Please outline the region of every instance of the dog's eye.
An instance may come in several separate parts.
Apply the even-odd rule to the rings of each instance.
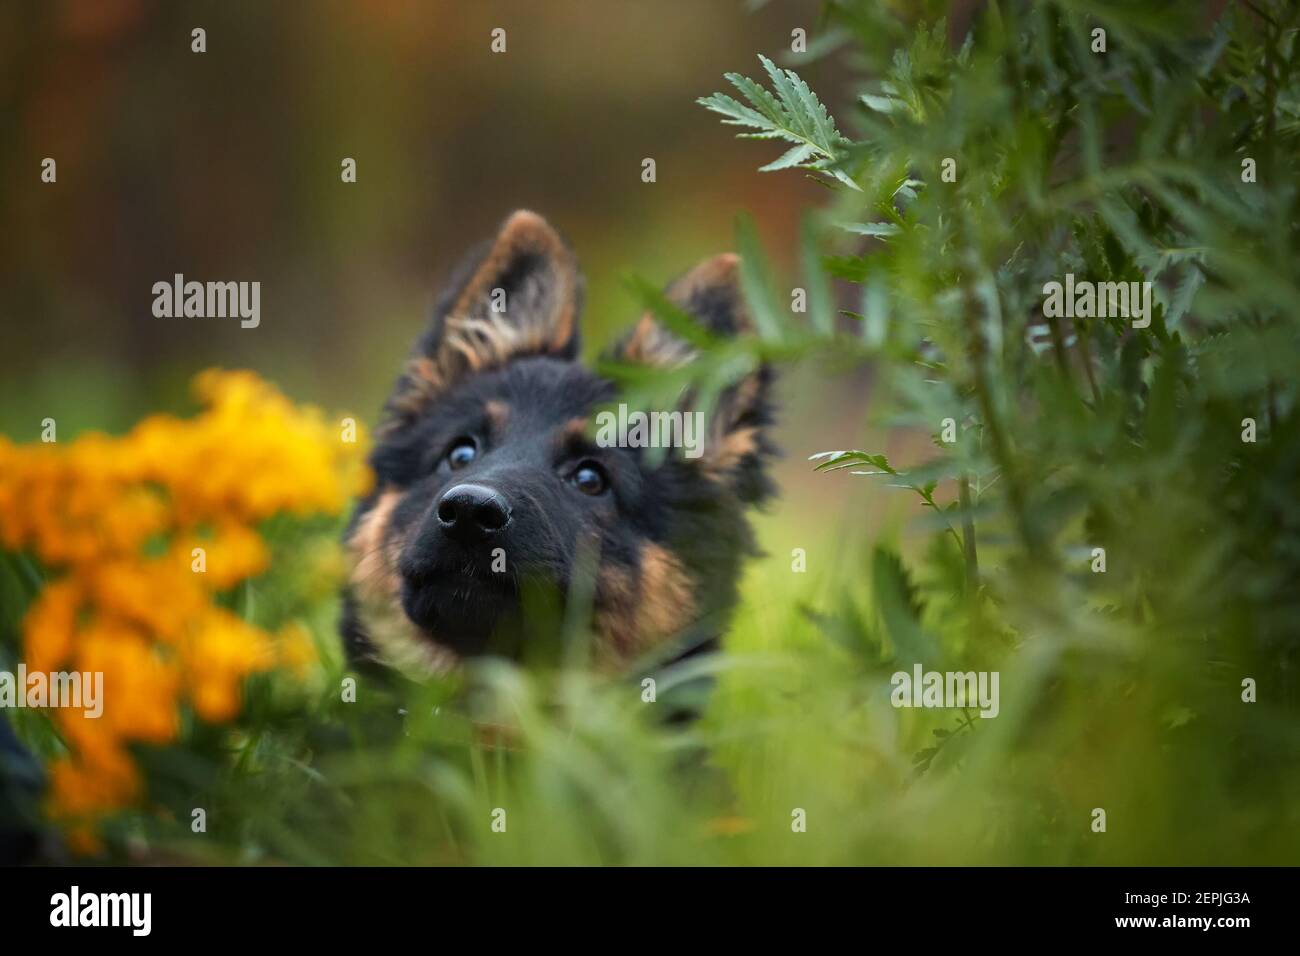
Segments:
[[[580,464],[571,477],[572,484],[584,493],[593,496],[603,493],[608,486],[608,478],[603,468],[595,462],[585,461]]]
[[[477,457],[477,446],[471,438],[460,438],[454,442],[447,455],[448,464],[452,470],[457,470],[466,466]]]

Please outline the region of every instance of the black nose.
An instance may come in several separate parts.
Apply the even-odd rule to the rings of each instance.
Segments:
[[[466,543],[482,540],[502,531],[511,522],[511,510],[504,496],[499,492],[482,485],[466,483],[453,486],[444,493],[436,508],[436,515],[443,533],[456,540]]]

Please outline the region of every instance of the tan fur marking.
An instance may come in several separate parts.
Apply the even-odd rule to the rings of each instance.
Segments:
[[[508,421],[510,413],[510,408],[508,404],[496,399],[485,402],[485,412],[491,429],[497,433],[503,431]]]
[[[705,450],[704,466],[707,474],[714,479],[725,479],[727,472],[735,468],[746,455],[759,452],[759,428],[752,426],[738,427],[738,423],[744,414],[755,406],[759,400],[760,380],[757,373],[749,375],[739,383],[716,412],[710,428],[710,439]]]
[[[372,507],[360,520],[348,543],[353,563],[350,580],[361,597],[396,595],[400,586],[389,553],[388,528],[392,513],[401,498],[401,493],[394,489],[386,489],[381,493]]]
[[[456,664],[456,655],[415,626],[402,611],[400,594],[401,582],[396,568],[403,541],[390,535],[389,527],[393,511],[402,498],[402,492],[392,488],[382,491],[374,505],[361,519],[349,540],[347,549],[353,565],[349,578],[357,604],[357,612],[366,634],[389,665],[416,675],[444,674]]]
[[[559,439],[559,443],[561,447],[574,442],[579,441],[587,437],[590,419],[583,417],[573,417],[564,425]]]
[[[692,589],[684,568],[676,557],[660,545],[650,542],[642,547],[640,585],[641,610],[647,625],[642,629],[655,637],[670,635],[689,623],[694,613],[694,599]]]
[[[420,356],[408,359],[404,372],[405,386],[397,392],[390,401],[387,418],[380,423],[378,430],[380,436],[388,434],[400,426],[403,420],[417,417],[445,388],[443,374],[435,363],[427,357]]]
[[[695,611],[695,601],[689,578],[679,560],[660,545],[650,542],[642,546],[640,571],[636,577],[626,568],[611,566],[602,570],[598,578],[595,627],[600,638],[595,653],[597,665],[603,669],[614,669],[684,628],[692,621]]]
[[[410,370],[414,378],[427,387],[428,391],[436,393],[445,387],[439,368],[431,359],[422,356],[411,361]]]
[[[724,434],[713,442],[705,461],[705,469],[709,476],[716,479],[726,478],[726,473],[736,468],[745,456],[758,451],[758,429],[754,427],[747,427]]]
[[[760,377],[756,374],[750,374],[736,386],[736,391],[729,404],[730,408],[734,411],[733,422],[742,414],[757,405],[760,397]]]
[[[599,638],[597,653],[598,661],[616,661],[627,649],[635,644],[636,625],[635,606],[635,587],[631,573],[621,566],[609,566],[601,569],[598,575],[594,615],[594,626]]]
[[[677,304],[687,304],[698,293],[705,289],[721,286],[738,287],[740,257],[734,253],[722,253],[712,257],[697,265],[671,285],[666,293],[668,298]]]
[[[661,368],[676,368],[693,360],[699,354],[687,342],[662,328],[650,313],[646,313],[638,322],[631,337],[624,344],[620,350],[620,354],[624,361],[643,364]]]

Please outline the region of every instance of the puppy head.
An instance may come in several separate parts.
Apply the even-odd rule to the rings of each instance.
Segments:
[[[382,660],[401,666],[444,671],[462,657],[491,653],[519,655],[528,633],[519,613],[523,591],[537,584],[565,599],[580,566],[594,569],[593,617],[597,662],[614,667],[693,627],[721,631],[734,598],[741,562],[755,548],[744,510],[771,493],[763,462],[772,450],[768,442],[770,372],[760,367],[725,392],[710,419],[699,458],[670,453],[653,459],[644,449],[595,441],[592,415],[596,407],[617,399],[617,387],[577,362],[582,284],[573,256],[554,230],[536,214],[520,211],[508,218],[493,241],[474,253],[454,278],[394,388],[372,457],[378,490],[360,505],[347,535],[352,569],[348,598],[363,638]],[[668,288],[669,298],[717,334],[739,334],[747,327],[733,255],[708,260]],[[692,359],[692,349],[646,315],[612,351],[616,359],[656,367],[677,366]]]

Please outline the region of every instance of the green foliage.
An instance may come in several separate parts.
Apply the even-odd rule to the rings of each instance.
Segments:
[[[905,470],[863,450],[815,454],[818,471],[874,475],[915,492],[940,522],[920,572],[942,586],[922,590],[918,615],[907,575],[877,557],[872,587],[890,637],[912,632],[911,620],[929,621],[948,660],[1001,668],[1011,706],[962,761],[966,774],[1000,774],[1006,791],[1028,812],[1034,789],[1062,798],[1163,805],[1175,818],[1214,820],[1215,833],[1186,834],[1179,852],[1156,844],[1125,859],[1221,859],[1219,840],[1248,806],[1259,812],[1250,832],[1297,843],[1277,808],[1295,778],[1296,628],[1300,566],[1300,432],[1294,375],[1300,367],[1300,183],[1295,116],[1300,56],[1295,5],[1233,6],[1206,28],[1135,5],[1082,15],[1072,4],[991,4],[957,45],[941,20],[886,57],[875,52],[879,11],[866,3],[835,2],[827,10],[835,27],[858,40],[870,74],[836,167],[856,182],[840,192],[826,220],[835,253],[822,259],[826,272],[861,289],[855,328],[830,336],[866,348],[882,381],[882,422],[934,434],[936,453]],[[1068,273],[1093,282],[1151,282],[1156,300],[1148,329],[1124,317],[1048,318],[1043,294]],[[1108,751],[1085,758],[1097,784],[1074,789],[1015,771],[1035,758],[1085,770],[1081,739],[1109,739]],[[1058,817],[1038,813],[1021,824],[1042,837]],[[1255,704],[1241,700],[1246,677],[1269,689]],[[1096,27],[1107,30],[1107,50],[1094,49]],[[1163,826],[1148,806],[1139,826]],[[954,426],[955,441],[938,438],[944,421]],[[1105,549],[1106,570],[1096,571],[1096,548]]]
[[[758,132],[737,134],[744,138],[782,140],[794,144],[777,159],[762,167],[762,171],[801,168],[822,172],[851,189],[858,189],[856,182],[839,168],[849,142],[840,134],[826,108],[802,79],[792,71],[779,68],[767,57],[760,55],[760,60],[771,80],[775,94],[756,82],[740,74],[726,73],[726,77],[748,102],[748,106],[725,94],[719,93],[697,100],[701,105],[724,116],[726,124],[750,127]]]

